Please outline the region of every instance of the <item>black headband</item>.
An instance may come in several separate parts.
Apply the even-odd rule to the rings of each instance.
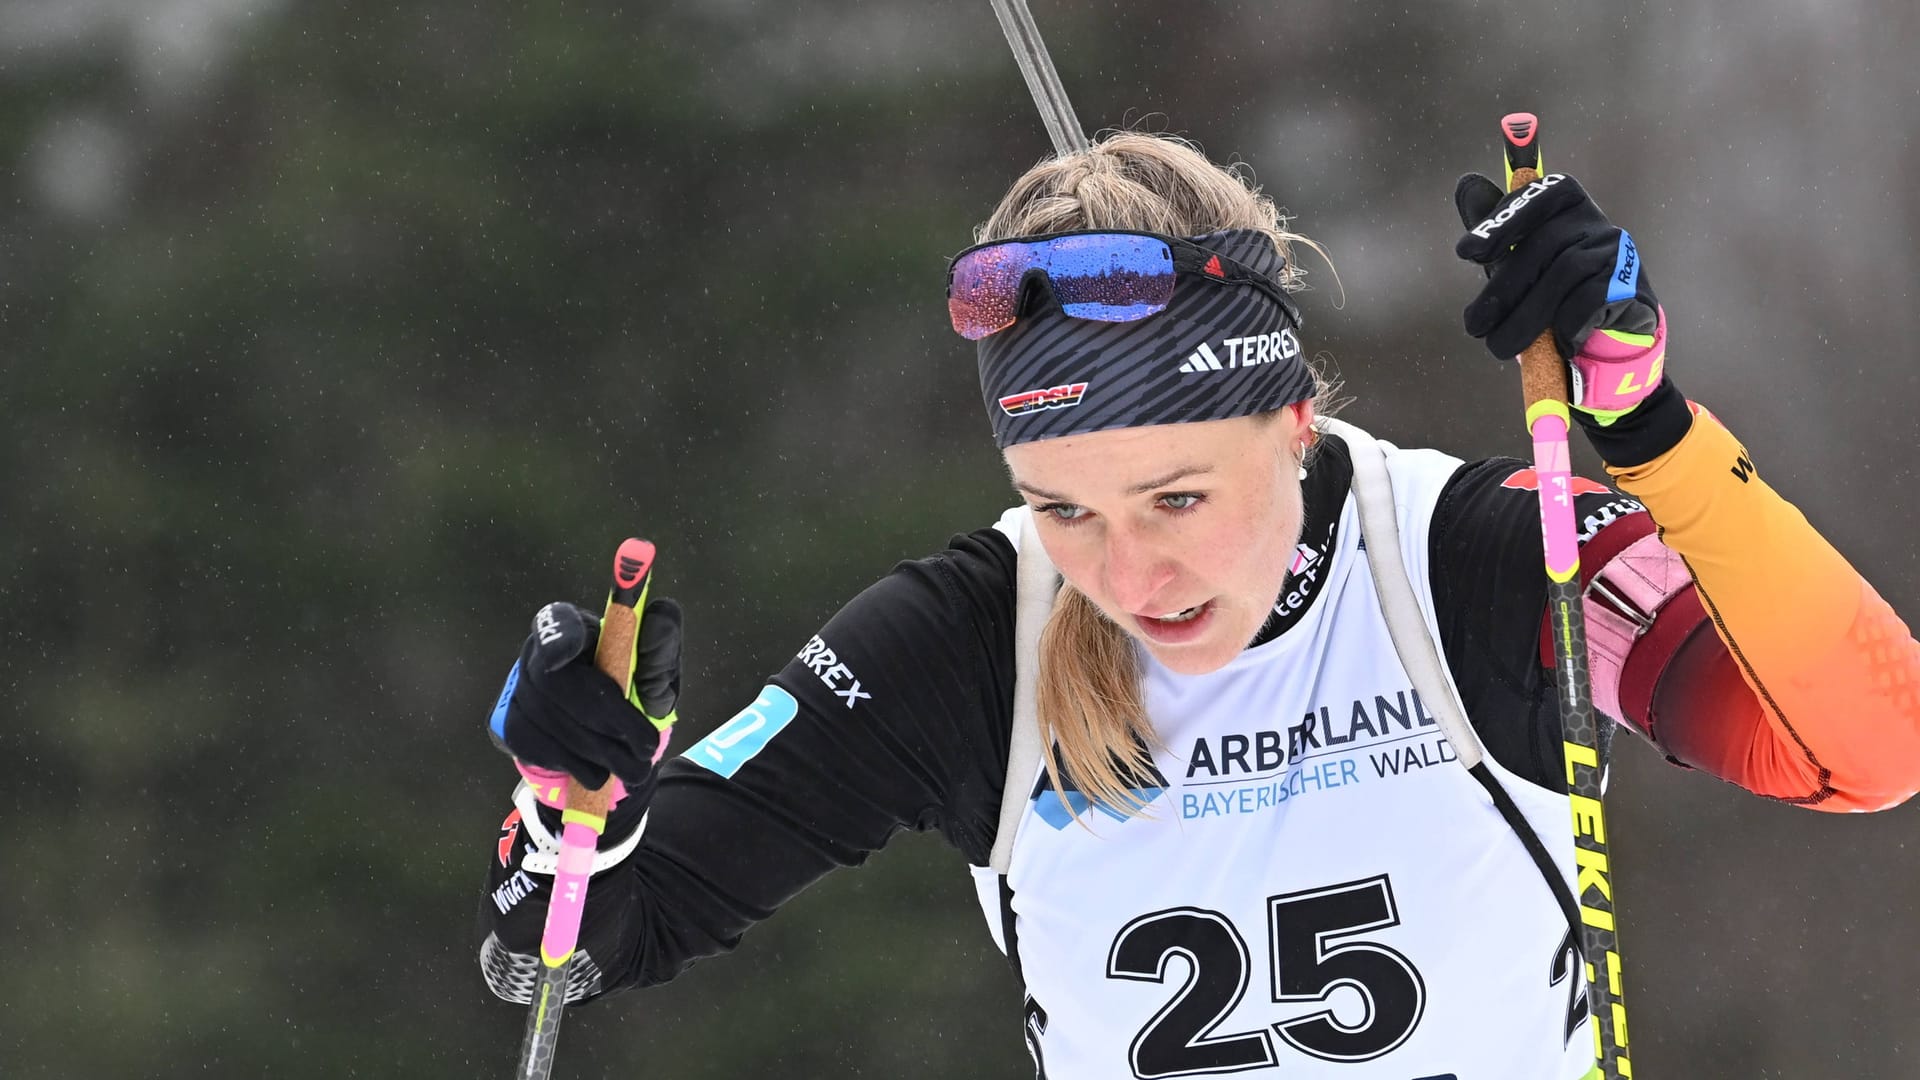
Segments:
[[[1260,230],[1234,229],[1190,238],[1195,243],[1266,276],[1263,285],[1225,283],[1182,272],[1165,312],[1132,322],[1111,323],[1069,317],[1051,302],[1024,313],[1008,328],[978,341],[981,388],[998,447],[1108,429],[1232,418],[1264,412],[1311,398],[1316,386],[1302,354],[1297,310],[1274,285],[1285,265],[1270,236]]]

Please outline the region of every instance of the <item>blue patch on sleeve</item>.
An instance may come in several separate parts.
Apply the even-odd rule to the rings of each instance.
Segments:
[[[521,665],[517,660],[509,673],[489,720],[488,728],[497,739],[504,740],[504,724],[510,701],[521,675]]]
[[[763,688],[756,700],[727,722],[684,752],[683,756],[723,777],[732,778],[739,769],[761,751],[773,737],[797,716],[797,703],[793,696],[782,688],[769,684]]]
[[[1640,267],[1636,246],[1629,233],[1623,229],[1621,233],[1615,269],[1609,284],[1607,299],[1609,303],[1635,298]]]

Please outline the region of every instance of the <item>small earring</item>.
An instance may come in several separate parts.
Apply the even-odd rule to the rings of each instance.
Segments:
[[[1307,452],[1308,444],[1304,439],[1300,444],[1299,452],[1296,456],[1296,463],[1298,467],[1298,478],[1303,481],[1307,478],[1308,473],[1303,461]]]

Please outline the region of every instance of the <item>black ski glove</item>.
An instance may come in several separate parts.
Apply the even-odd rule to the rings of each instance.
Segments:
[[[525,764],[568,773],[589,788],[600,788],[612,773],[633,786],[648,776],[666,730],[674,723],[681,676],[682,610],[674,600],[661,598],[649,602],[641,614],[630,696],[623,696],[617,684],[594,666],[599,616],[560,601],[541,608],[489,722],[489,731],[497,745]]]
[[[1575,179],[1554,173],[1517,192],[1505,193],[1488,177],[1469,173],[1458,180],[1454,199],[1462,222],[1469,230],[1456,244],[1456,255],[1486,268],[1487,285],[1464,311],[1465,332],[1484,341],[1496,358],[1512,360],[1549,328],[1561,358],[1572,360],[1596,328],[1652,336],[1659,325],[1659,305],[1630,236],[1611,222]]]
[[[1487,283],[1463,314],[1467,333],[1484,339],[1490,352],[1507,361],[1524,351],[1544,331],[1551,331],[1558,354],[1567,361],[1572,415],[1609,466],[1629,467],[1650,461],[1677,445],[1691,427],[1692,411],[1664,372],[1667,338],[1665,314],[1652,291],[1639,251],[1625,231],[1613,225],[1574,178],[1552,173],[1516,192],[1505,193],[1488,177],[1470,173],[1458,180],[1455,205],[1467,230],[1455,252],[1485,268]]]

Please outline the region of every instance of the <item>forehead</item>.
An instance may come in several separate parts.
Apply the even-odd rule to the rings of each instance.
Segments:
[[[1005,448],[1003,455],[1015,487],[1052,495],[1099,495],[1127,492],[1166,476],[1204,471],[1218,478],[1251,467],[1270,468],[1265,456],[1250,452],[1262,439],[1261,424],[1249,418],[1110,430],[1036,441]]]

